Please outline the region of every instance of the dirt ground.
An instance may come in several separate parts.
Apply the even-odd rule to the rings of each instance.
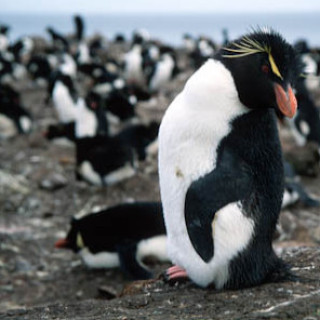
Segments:
[[[56,121],[53,109],[45,105],[45,90],[25,82],[18,85],[24,104],[34,115],[35,127],[32,134],[0,142],[0,319],[149,319],[302,319],[307,320],[320,319],[320,208],[307,208],[297,204],[283,211],[281,215],[281,227],[275,244],[278,254],[291,264],[295,273],[305,281],[268,284],[254,288],[237,291],[218,291],[198,288],[190,283],[170,286],[159,279],[147,282],[132,282],[124,277],[119,270],[88,270],[72,252],[54,249],[54,242],[68,230],[70,217],[83,208],[89,209],[96,205],[108,206],[130,200],[159,200],[159,190],[156,157],[140,164],[138,175],[129,180],[108,188],[99,188],[75,180],[74,169],[75,160],[73,146],[63,146],[47,141],[42,135],[48,123]],[[152,102],[138,104],[138,112],[143,117],[160,120],[163,112],[185,81],[188,75],[184,74],[167,88],[166,93],[155,97]],[[320,198],[320,176],[316,178],[301,177],[307,191]],[[168,265],[152,265],[156,278]]]

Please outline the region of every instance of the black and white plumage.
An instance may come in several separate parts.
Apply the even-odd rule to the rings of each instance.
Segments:
[[[76,91],[74,83],[70,75],[58,72],[53,74],[50,80],[48,88],[49,94],[52,99],[53,105],[57,113],[60,122],[65,123],[72,122],[76,120],[77,114],[77,104],[81,102]]]
[[[75,29],[75,37],[77,41],[79,41],[83,40],[84,36],[85,28],[84,18],[79,15],[75,15],[73,19],[74,19]]]
[[[9,45],[8,32],[10,29],[10,27],[6,25],[1,24],[0,27],[0,52],[2,52],[6,51]]]
[[[132,125],[124,129],[116,135],[112,136],[99,136],[76,139],[77,177],[92,184],[100,186],[107,186],[116,184],[135,175],[137,167],[137,160],[144,161],[151,150],[151,145],[156,145],[159,125],[158,123],[153,122],[147,125],[141,124]]]
[[[76,138],[75,135],[75,122],[69,122],[67,123],[50,124],[46,130],[43,134],[48,140],[64,139],[63,140],[63,141],[67,140],[67,143],[72,142],[74,142]]]
[[[138,41],[134,42],[131,49],[127,52],[125,54],[123,57],[124,72],[123,70],[124,77],[128,83],[135,83],[140,85],[144,84],[145,80],[145,78],[143,70],[143,50],[141,41]]]
[[[148,78],[148,86],[150,91],[153,92],[157,92],[175,76],[177,72],[177,62],[175,57],[174,52],[166,52],[161,55],[161,56],[159,60],[155,63],[150,74]]]
[[[216,50],[216,46],[213,42],[212,40],[207,37],[202,36],[197,39],[196,45],[193,51],[189,52],[189,56],[190,56],[193,67],[197,69],[198,68],[204,63],[207,59],[212,58]]]
[[[27,57],[27,61],[28,60],[28,56],[32,54],[34,47],[34,40],[30,37],[25,36],[17,40],[12,44],[10,46],[9,50],[14,56],[16,62],[24,62],[22,61],[26,59],[23,57]]]
[[[285,160],[284,164],[285,182],[285,186],[283,199],[282,204],[282,209],[297,203],[301,203],[304,207],[317,207],[320,205],[320,201],[310,196],[304,188],[299,178],[291,164]]]
[[[78,179],[84,180],[94,185],[101,186],[110,186],[132,177],[136,172],[136,162],[133,149],[126,145],[121,143],[118,139],[104,136],[95,136],[93,137],[87,137],[76,139],[76,175]]]
[[[121,122],[131,120],[136,117],[136,111],[135,107],[137,103],[137,98],[127,90],[127,87],[122,89],[113,89],[110,93],[106,95],[105,100],[105,108],[108,113],[110,120],[110,114],[112,114],[113,118],[117,122]]]
[[[272,239],[281,207],[284,183],[282,155],[276,124],[275,108],[290,118],[294,115],[297,105],[291,86],[299,72],[297,59],[293,49],[281,36],[272,31],[264,30],[242,37],[216,53],[214,58],[209,60],[189,79],[184,88],[168,108],[161,123],[159,135],[159,168],[160,188],[168,239],[168,250],[169,256],[177,266],[166,271],[169,279],[189,276],[196,284],[205,287],[213,283],[216,288],[239,288],[251,286],[272,280],[280,280],[289,275],[284,262],[277,257],[272,247]]]
[[[21,105],[19,93],[10,86],[2,84],[0,86],[0,138],[9,138],[14,136],[18,134],[23,134],[30,133],[32,129],[32,118],[29,112]]]
[[[304,146],[308,142],[312,142],[316,143],[319,147],[320,152],[320,114],[312,96],[309,92],[305,85],[304,79],[300,79],[297,84],[296,89],[296,96],[298,103],[299,108],[294,118],[287,121],[291,129],[291,131],[296,142],[300,146]]]
[[[153,121],[148,124],[133,124],[125,128],[114,137],[119,140],[123,144],[127,145],[133,150],[137,157],[139,161],[144,161],[149,153],[153,152],[152,150],[153,146],[157,151],[157,140],[159,128],[159,123]]]
[[[303,62],[304,66],[304,74],[306,75],[305,84],[307,89],[312,92],[318,89],[320,85],[319,68],[319,54],[316,52],[312,52],[306,40],[300,40],[295,43],[295,47],[296,51],[300,54],[302,62]]]
[[[43,80],[48,81],[53,70],[53,69],[47,56],[41,55],[34,55],[29,61],[26,66],[27,70],[31,76],[33,80]]]
[[[166,252],[166,245],[165,228],[162,213],[161,203],[155,202],[136,202],[134,203],[127,203],[118,205],[83,216],[73,218],[71,222],[71,227],[65,239],[62,239],[56,242],[55,247],[60,248],[67,248],[72,250],[80,255],[86,265],[90,268],[111,268],[120,267],[125,274],[135,279],[149,279],[152,275],[148,269],[143,263],[143,259],[148,256],[152,256],[161,261],[169,261]]]
[[[13,59],[8,59],[4,54],[0,54],[0,83],[9,83],[13,81],[14,68],[14,64]],[[14,57],[9,57],[12,58]]]
[[[66,37],[52,28],[53,27],[47,27],[46,31],[47,31],[51,38],[54,49],[58,51],[59,52],[67,52],[69,51],[69,47],[70,45]]]
[[[56,125],[50,125],[45,135],[50,140],[57,138],[65,138],[72,142],[73,142],[77,139],[83,138],[94,137],[98,135],[103,136],[107,136],[109,133],[109,128],[102,98],[97,94],[93,92],[89,92],[85,98],[79,97],[75,97],[75,105],[71,107],[69,104],[59,104],[55,101],[58,113],[61,116],[70,113],[73,117],[64,117],[67,121],[62,121]],[[62,91],[63,95],[67,97],[67,92]],[[64,108],[70,108],[70,110],[64,110]],[[68,78],[67,85],[70,78]]]
[[[85,137],[94,137],[98,135],[103,136],[107,136],[109,132],[109,127],[106,114],[105,113],[104,104],[102,98],[97,94],[93,92],[89,92],[85,98],[86,99],[80,98],[78,99],[77,110],[75,121],[75,138],[79,139]]]

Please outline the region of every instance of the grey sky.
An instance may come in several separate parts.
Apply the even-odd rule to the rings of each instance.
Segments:
[[[320,0],[270,0],[266,1],[252,0],[180,0],[101,0],[10,0],[0,0],[2,14],[8,12],[17,13],[15,12],[62,13],[111,13],[115,12],[120,13],[145,12],[165,13],[190,12],[202,12],[206,13],[215,12],[297,12],[320,11]]]

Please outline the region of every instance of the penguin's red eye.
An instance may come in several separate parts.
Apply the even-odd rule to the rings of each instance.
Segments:
[[[269,73],[269,66],[265,65],[262,66],[262,71],[267,74]]]
[[[97,107],[97,103],[95,102],[91,102],[90,106],[91,106],[92,109],[96,109]]]

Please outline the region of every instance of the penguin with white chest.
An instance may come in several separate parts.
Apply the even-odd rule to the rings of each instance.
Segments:
[[[189,278],[198,285],[205,287],[213,285],[217,288],[230,288],[235,289],[257,285],[267,281],[280,280],[291,274],[283,261],[277,257],[272,247],[272,238],[280,211],[283,193],[284,181],[282,154],[277,130],[275,110],[279,111],[286,116],[293,117],[296,111],[297,105],[291,86],[299,73],[299,63],[293,48],[277,33],[267,30],[259,30],[230,43],[216,53],[213,59],[209,59],[186,83],[185,87],[168,108],[161,123],[159,135],[159,173],[161,197],[168,238],[168,254],[176,266],[168,269],[166,273],[167,279],[173,281],[180,278]]]
[[[163,262],[168,260],[166,253],[166,244],[165,229],[162,212],[161,203],[157,202],[134,202],[132,203],[124,203],[82,216],[74,216],[71,222],[71,227],[65,239],[61,239],[56,242],[55,247],[70,249],[80,254],[85,264],[90,268],[112,268],[119,267],[130,277],[136,279],[149,279],[152,275],[146,265],[142,262],[144,258],[152,256]]]

